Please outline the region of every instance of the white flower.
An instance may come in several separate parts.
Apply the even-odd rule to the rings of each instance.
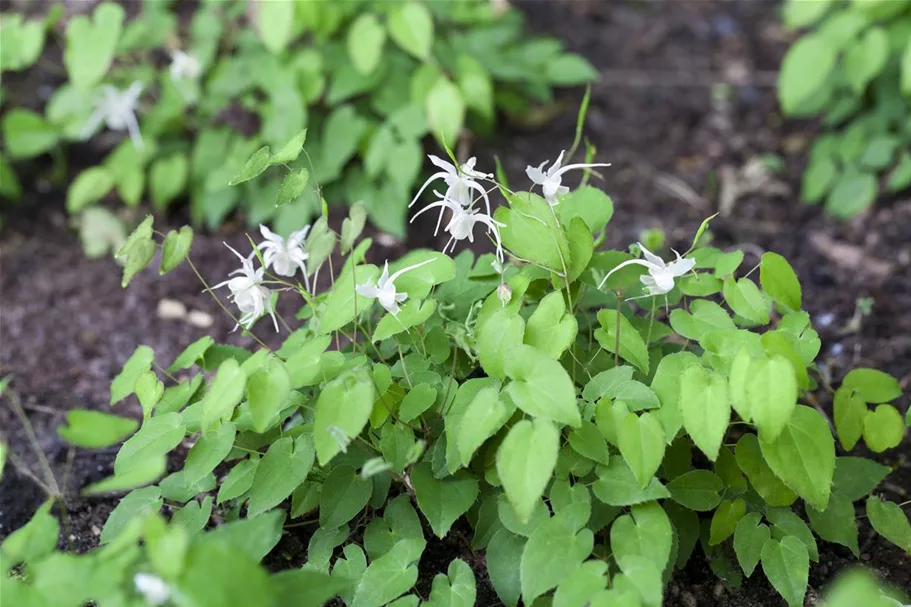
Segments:
[[[571,164],[561,168],[561,166],[565,150],[560,153],[558,158],[550,168],[545,173],[544,168],[548,161],[543,162],[537,167],[527,166],[526,174],[534,183],[542,186],[544,196],[550,205],[555,207],[559,202],[558,197],[568,192],[569,188],[562,185],[562,175],[570,170],[597,167],[607,167],[611,164]]]
[[[505,283],[501,283],[497,289],[497,296],[501,303],[504,308],[511,300],[512,294],[509,285]]]
[[[172,53],[172,60],[170,66],[170,75],[173,80],[178,80],[187,79],[194,80],[200,76],[201,72],[201,64],[199,59],[195,56],[184,52],[180,50],[177,50]]]
[[[640,280],[645,287],[649,296],[666,294],[674,288],[674,279],[683,275],[690,271],[696,264],[695,260],[682,258],[675,250],[676,260],[668,265],[659,257],[651,253],[640,242],[639,246],[645,258],[629,260],[622,263],[613,268],[604,278],[598,286],[599,290],[611,275],[622,268],[631,265],[640,265],[648,268],[648,274],[641,276]]]
[[[463,206],[471,206],[474,200],[472,190],[478,192],[485,202],[489,216],[490,214],[490,204],[486,189],[474,180],[479,179],[490,179],[494,176],[474,170],[477,158],[471,157],[460,168],[434,155],[427,155],[432,163],[443,170],[432,175],[426,180],[410,204],[409,208],[414,205],[425,189],[434,181],[442,178],[448,187],[444,197],[449,199]],[[441,209],[437,224],[438,231],[443,215],[443,209]]]
[[[143,143],[136,118],[135,111],[139,96],[144,88],[141,82],[134,82],[127,90],[121,91],[111,85],[104,85],[95,110],[89,119],[83,131],[83,138],[88,138],[97,128],[103,120],[108,128],[115,131],[128,131],[135,146],[139,149],[143,149]]]
[[[442,197],[438,201],[428,205],[415,214],[411,221],[427,210],[439,207],[441,211],[441,218],[443,213],[443,209],[447,208],[451,211],[452,215],[445,229],[450,234],[450,238],[442,250],[444,254],[450,247],[453,251],[456,243],[467,238],[469,242],[473,242],[473,229],[478,222],[487,226],[489,232],[493,233],[497,245],[496,258],[501,264],[503,260],[502,245],[498,228],[506,225],[495,220],[488,214],[480,213],[471,206],[466,208],[435,191],[436,195]]]
[[[155,575],[139,573],[134,576],[134,584],[137,592],[142,595],[147,605],[154,606],[159,606],[167,602],[171,594],[171,589],[165,582]]]
[[[227,285],[231,293],[230,300],[236,305],[243,315],[238,321],[238,325],[248,330],[256,320],[266,313],[271,315],[277,333],[279,329],[274,310],[272,306],[271,291],[263,285],[264,268],[254,269],[252,261],[254,256],[252,252],[249,258],[244,258],[241,254],[225,243],[228,248],[241,260],[242,265],[240,269],[232,271],[229,275],[241,274],[213,287],[213,290]]]
[[[285,239],[269,230],[266,226],[260,224],[260,232],[266,240],[259,245],[266,268],[271,267],[275,274],[286,277],[293,277],[299,267],[304,276],[304,280],[308,291],[310,290],[307,273],[306,262],[308,255],[303,248],[303,244],[310,229],[308,225],[301,230],[293,232]]]
[[[394,282],[398,277],[407,272],[427,264],[436,259],[429,259],[422,262],[404,268],[396,272],[390,276],[388,269],[388,261],[385,262],[383,271],[375,286],[370,279],[366,284],[356,286],[356,292],[360,295],[371,299],[376,298],[379,302],[388,312],[394,316],[398,314],[399,310],[399,303],[404,302],[407,298],[407,294],[403,293],[397,293]]]

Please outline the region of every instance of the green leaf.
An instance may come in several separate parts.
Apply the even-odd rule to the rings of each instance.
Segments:
[[[424,539],[407,539],[398,542],[384,555],[369,565],[357,584],[353,601],[349,603],[352,607],[379,607],[388,603],[406,592],[413,587],[418,578],[418,570],[417,563],[426,545]]]
[[[66,42],[63,58],[70,79],[79,89],[88,89],[99,83],[107,72],[113,59],[121,33],[126,11],[119,5],[111,2],[99,4],[94,10],[91,21],[84,15],[75,16],[69,22],[66,29]]]
[[[911,523],[901,507],[892,502],[882,500],[876,496],[871,496],[866,503],[866,512],[872,526],[877,533],[906,552],[911,552]]]
[[[14,531],[1,543],[4,560],[2,575],[8,582],[7,571],[7,565],[12,566],[23,562],[33,565],[53,552],[56,547],[59,533],[59,523],[49,512],[54,503],[53,499],[44,503],[32,516],[27,523]]]
[[[200,438],[187,454],[183,471],[187,484],[191,485],[200,481],[217,467],[233,449],[236,432],[235,425],[230,422],[225,422],[214,430],[203,432]]]
[[[489,578],[498,596],[507,606],[514,607],[518,604],[521,591],[520,567],[516,567],[516,563],[520,562],[526,543],[525,538],[501,529],[491,539],[486,554],[486,566]]]
[[[768,540],[762,548],[761,559],[763,571],[768,579],[779,593],[784,597],[790,607],[802,607],[808,583],[809,560],[806,548],[796,537],[788,536],[779,541],[774,539]]]
[[[760,263],[760,280],[763,290],[777,303],[792,310],[799,310],[801,306],[801,287],[795,272],[785,258],[773,252],[765,252],[762,257]]]
[[[906,44],[905,49],[901,57],[901,64],[900,85],[902,93],[906,96],[911,95],[911,44]]]
[[[664,356],[659,363],[651,382],[651,388],[658,397],[661,405],[656,414],[664,427],[666,439],[672,441],[683,425],[683,418],[679,403],[681,378],[685,369],[694,364],[698,364],[699,360],[695,355],[689,352],[679,352]]]
[[[429,600],[424,604],[428,607],[474,607],[477,592],[474,574],[470,566],[461,559],[455,559],[449,564],[447,575],[440,573],[434,577]]]
[[[137,396],[145,418],[150,416],[154,407],[160,400],[164,392],[164,384],[160,381],[155,373],[151,371],[147,371],[140,375],[137,379],[134,385],[134,391]]]
[[[644,488],[649,484],[664,458],[666,443],[666,438],[660,422],[656,416],[649,413],[644,413],[638,416],[634,413],[630,413],[622,420],[618,434],[618,446],[621,454],[638,480],[640,488]]]
[[[602,348],[612,353],[617,353],[617,334],[619,330],[619,356],[640,369],[643,373],[648,374],[649,368],[649,359],[647,347],[642,337],[625,316],[619,315],[615,310],[601,309],[597,315],[601,328],[596,330],[594,334]]]
[[[69,443],[76,446],[89,449],[97,449],[107,447],[118,443],[134,432],[140,426],[137,421],[96,411],[77,409],[72,409],[66,412],[67,425],[58,427],[58,435]]]
[[[599,73],[583,56],[572,53],[562,53],[551,58],[545,65],[545,76],[550,84],[558,86],[575,86],[598,80]]]
[[[186,347],[168,368],[169,373],[179,370],[189,368],[201,360],[203,356],[210,347],[214,345],[214,339],[209,336],[204,336]]]
[[[255,178],[268,168],[271,156],[268,146],[263,146],[256,151],[245,163],[241,171],[226,185],[234,186]],[[284,3],[269,3],[272,4],[286,4]]]
[[[705,470],[692,470],[675,478],[668,483],[667,488],[673,500],[685,507],[695,511],[708,511],[714,509],[721,502],[721,493],[724,488],[723,480],[712,472]]]
[[[882,404],[877,406],[875,410],[866,412],[863,424],[863,437],[868,448],[875,453],[880,453],[900,445],[905,433],[905,424],[899,411],[891,405]]]
[[[844,56],[844,70],[845,78],[856,94],[862,94],[870,82],[881,73],[889,58],[889,40],[886,31],[880,27],[872,27],[867,30],[848,47]]]
[[[179,231],[175,230],[171,230],[166,236],[162,245],[162,250],[160,270],[160,276],[176,268],[188,256],[193,240],[193,229],[189,226],[183,226]]]
[[[425,100],[425,108],[429,128],[437,138],[449,145],[454,145],[464,123],[465,111],[465,101],[459,88],[447,78],[441,76],[430,90]]]
[[[734,313],[752,322],[765,325],[769,323],[769,304],[765,296],[759,289],[754,282],[747,278],[736,280],[731,276],[724,278],[723,293],[725,301]]]
[[[427,321],[436,309],[436,301],[431,299],[425,300],[410,299],[400,306],[399,315],[386,314],[377,325],[371,340],[376,343],[403,332],[415,326],[421,326]]]
[[[822,89],[836,65],[837,51],[826,39],[818,35],[805,35],[792,45],[782,60],[778,83],[778,93],[783,112],[787,115],[794,114],[815,95]]]
[[[121,499],[119,503],[109,515],[103,527],[100,539],[101,544],[108,544],[121,533],[133,519],[148,515],[158,511],[162,507],[163,501],[160,496],[160,489],[154,486],[133,490]]]
[[[523,603],[531,606],[536,598],[556,586],[590,555],[593,545],[593,535],[590,529],[580,529],[572,524],[572,519],[561,514],[539,524],[527,542],[522,553],[520,568],[520,575]]]
[[[277,194],[275,206],[282,206],[298,200],[303,194],[307,186],[309,179],[309,172],[307,168],[302,168],[298,171],[293,171],[288,174],[282,182]]]
[[[291,396],[292,391],[291,378],[285,365],[277,357],[269,356],[260,369],[253,373],[246,382],[246,395],[253,421],[253,427],[256,432],[263,433],[277,421],[278,414]]]
[[[12,108],[4,115],[2,126],[6,151],[13,159],[33,158],[51,149],[57,144],[59,136],[57,130],[40,115],[28,110],[20,108]]]
[[[247,515],[251,517],[275,507],[289,496],[307,477],[313,464],[315,455],[312,437],[308,434],[301,434],[297,438],[285,437],[274,442],[257,465],[250,493]]]
[[[281,54],[293,39],[295,28],[295,4],[291,2],[268,2],[257,6],[255,21],[260,38],[267,49],[274,54]]]
[[[521,523],[527,522],[553,474],[559,450],[560,435],[554,425],[544,419],[537,419],[533,421],[522,420],[512,427],[497,452],[496,459],[497,472],[507,496]]]
[[[494,219],[506,225],[500,229],[503,246],[522,259],[533,262],[555,272],[564,273],[564,267],[568,272],[570,264],[570,253],[565,234],[550,205],[540,196],[527,192],[506,195],[509,206],[500,206],[495,210]]]
[[[604,503],[613,506],[627,506],[670,497],[668,490],[654,477],[645,489],[640,488],[638,481],[626,462],[621,458],[613,457],[606,468],[598,470],[598,479],[591,487],[593,492],[598,499]]]
[[[178,153],[156,159],[150,168],[149,177],[149,190],[152,203],[154,208],[159,211],[166,209],[169,203],[177,198],[185,191],[189,173],[189,160],[186,154]]]
[[[416,418],[432,406],[437,398],[437,390],[428,384],[418,384],[406,394],[400,405],[399,412],[399,418],[403,421],[408,422]]]
[[[225,501],[239,497],[248,491],[252,486],[255,476],[256,470],[260,462],[259,458],[251,458],[242,460],[232,468],[220,486],[217,494],[216,503],[220,504]]]
[[[746,505],[743,499],[738,498],[734,501],[728,500],[724,500],[718,507],[711,520],[709,545],[714,546],[723,542],[734,533],[738,524],[746,513]]]
[[[501,379],[506,379],[506,362],[514,350],[523,343],[523,337],[526,331],[524,320],[512,308],[504,308],[495,312],[477,333],[476,349],[481,366],[489,376]]]
[[[127,471],[101,480],[86,487],[81,491],[81,495],[88,496],[119,492],[149,485],[162,477],[167,472],[167,464],[166,455],[158,454],[137,462],[129,467]]]
[[[815,561],[819,561],[819,553],[816,541],[810,528],[804,520],[788,508],[769,508],[766,512],[766,517],[773,526],[773,535],[777,538],[784,536],[792,536],[797,538],[804,544],[807,549],[810,560]]]
[[[67,192],[66,208],[68,212],[75,213],[105,196],[114,186],[113,180],[108,170],[102,166],[96,166],[83,171],[74,179]]]
[[[358,371],[340,376],[325,386],[317,401],[314,428],[314,435],[319,463],[323,467],[346,446],[339,443],[341,436],[350,440],[356,437],[367,423],[377,397],[375,388],[371,379],[365,371]]]
[[[735,528],[733,545],[738,562],[745,575],[749,578],[760,561],[763,547],[772,535],[768,526],[761,523],[762,515],[757,512],[751,512],[740,519]]]
[[[835,465],[835,453],[834,442],[827,423],[816,410],[799,405],[794,411],[781,435],[774,441],[767,441],[761,435],[759,441],[764,459],[777,477],[812,506],[820,510],[825,510],[828,502]]]
[[[218,370],[201,403],[203,427],[209,427],[221,420],[230,418],[236,406],[243,399],[247,378],[246,373],[235,358],[228,358],[219,365]]]
[[[807,513],[814,531],[825,541],[837,543],[849,548],[855,556],[859,557],[858,532],[854,508],[850,500],[833,491],[826,510],[821,512],[811,506],[807,506]]]
[[[145,268],[154,256],[157,247],[152,239],[152,232],[153,218],[149,214],[130,235],[114,256],[124,267],[124,274],[121,287],[126,287],[135,275],[140,271]]]
[[[807,27],[812,25],[819,21],[826,12],[832,6],[832,0],[798,0],[786,2],[783,7],[784,9],[783,16],[785,24],[789,29],[795,29]]]
[[[581,418],[576,401],[575,389],[572,380],[560,362],[554,360],[532,347],[523,345],[513,349],[505,362],[506,375],[513,380],[505,387],[505,392],[519,408],[525,412],[538,418],[576,427],[581,424]]]
[[[484,442],[498,432],[509,419],[515,411],[515,406],[508,405],[499,398],[499,388],[495,386],[489,386],[478,391],[465,410],[461,420],[456,443],[462,465],[468,467],[474,454]],[[436,391],[431,388],[435,399]]]
[[[858,393],[846,386],[842,386],[835,392],[833,408],[835,425],[839,440],[845,450],[851,450],[863,434],[865,418],[868,412],[867,406]]]
[[[372,490],[372,483],[361,478],[353,467],[346,465],[340,465],[333,468],[326,478],[320,493],[320,526],[329,529],[339,527],[347,523],[363,510],[369,501]]]
[[[773,472],[763,457],[757,436],[753,434],[746,434],[741,437],[736,446],[736,461],[741,470],[748,476],[750,483],[768,505],[773,506],[789,506],[797,499],[797,495],[782,482]]]
[[[354,319],[356,312],[369,310],[374,301],[355,293],[355,284],[360,285],[370,281],[375,282],[380,270],[375,266],[371,265],[363,265],[353,268],[354,278],[350,275],[352,270],[345,270],[336,280],[336,286],[331,292],[325,302],[322,315],[319,319],[318,330],[321,334],[327,334],[342,328]]]
[[[434,25],[432,15],[424,3],[415,1],[400,3],[390,11],[387,22],[390,37],[401,48],[410,54],[421,60],[429,59],[434,36]]]
[[[874,404],[887,403],[901,396],[902,392],[899,382],[890,375],[875,369],[863,368],[857,368],[848,373],[841,386],[855,391],[865,402]]]
[[[559,359],[562,354],[574,342],[578,329],[578,323],[575,317],[566,311],[566,304],[562,292],[552,292],[543,298],[529,318],[526,326],[525,337],[525,343],[534,347],[555,359]]]
[[[185,566],[177,585],[184,600],[191,604],[204,604],[208,607],[230,607],[234,605],[243,605],[247,607],[268,607],[272,605],[273,591],[270,579],[264,568],[259,566],[256,560],[243,552],[233,543],[208,536],[202,541],[194,541],[187,554]]]
[[[801,201],[814,204],[819,202],[830,189],[838,174],[838,167],[834,160],[828,157],[823,157],[811,161],[804,173],[801,190]]]
[[[456,80],[468,108],[476,112],[487,120],[492,120],[494,115],[494,85],[490,74],[479,61],[467,54],[460,54],[456,60]]]
[[[411,472],[411,478],[419,508],[427,519],[436,535],[440,538],[445,537],[454,522],[473,505],[478,494],[478,483],[476,479],[464,472],[439,480],[434,477],[429,463],[425,462],[415,466]]]
[[[382,51],[386,38],[386,32],[383,26],[375,15],[368,13],[360,15],[349,27],[347,35],[347,51],[352,63],[359,73],[367,75],[374,71],[380,63],[382,56]]]
[[[878,463],[869,458],[859,457],[843,456],[837,458],[833,481],[833,494],[837,493],[852,502],[857,501],[867,496],[892,472],[892,468]]]
[[[311,570],[306,569],[284,570],[272,575],[269,579],[269,584],[274,590],[275,604],[299,607],[320,607],[325,604],[348,587],[349,583],[342,579],[332,577],[325,573]]]
[[[132,468],[140,466],[143,462],[166,454],[176,447],[182,440],[185,434],[185,429],[181,415],[177,413],[168,413],[146,419],[140,430],[123,444],[115,459],[114,470],[117,475],[126,474]]]
[[[568,436],[569,443],[575,452],[593,461],[606,465],[609,463],[609,450],[604,436],[599,429],[594,423],[587,421],[583,421],[580,427],[572,431]]]
[[[746,395],[750,416],[758,428],[761,439],[772,442],[781,434],[797,405],[798,387],[792,363],[783,357],[777,356],[754,360],[749,366],[746,384]]]
[[[561,199],[560,205],[556,208],[563,226],[568,227],[574,217],[580,217],[588,227],[591,232],[598,233],[603,230],[613,215],[613,204],[611,198],[598,188],[585,186],[574,190]]]
[[[723,375],[706,369],[700,365],[692,365],[685,368],[680,379],[680,397],[679,405],[682,415],[684,426],[694,443],[710,460],[715,461],[730,419],[730,408],[727,383]]]
[[[607,569],[607,563],[595,560],[590,560],[583,563],[571,574],[562,581],[555,592],[553,600],[553,607],[582,607],[587,604],[591,604],[593,598],[602,596],[608,580]]]
[[[340,246],[342,254],[347,254],[354,246],[355,242],[363,231],[367,216],[367,206],[362,202],[358,201],[353,204],[349,210],[349,216],[343,221],[340,240]]]
[[[277,152],[269,158],[269,165],[280,165],[292,163],[298,158],[302,150],[307,137],[307,128],[300,131],[293,137]]]
[[[869,208],[875,199],[878,191],[878,185],[876,176],[872,174],[859,172],[851,170],[844,173],[835,183],[826,201],[825,207],[827,211],[837,218],[842,219],[848,219]]]
[[[630,514],[621,516],[613,522],[610,532],[610,544],[614,557],[621,569],[625,571],[635,564],[633,557],[645,557],[660,571],[664,569],[671,555],[673,531],[669,517],[657,502],[649,503],[633,506]]]

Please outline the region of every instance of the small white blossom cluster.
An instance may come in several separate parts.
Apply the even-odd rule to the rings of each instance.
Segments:
[[[639,278],[645,288],[648,296],[665,295],[674,288],[674,279],[683,276],[694,268],[696,260],[683,258],[677,251],[673,251],[676,256],[676,260],[668,264],[645,248],[642,244],[638,243],[645,259],[634,259],[623,262],[614,267],[602,280],[598,288],[600,289],[612,274],[625,267],[632,265],[640,265],[647,268],[648,273]]]
[[[303,247],[310,226],[294,232],[285,239],[261,225],[260,231],[265,240],[257,247],[262,256],[263,267],[254,268],[253,262],[256,255],[256,251],[245,257],[225,243],[228,248],[240,259],[242,266],[228,274],[234,277],[216,285],[213,289],[227,286],[231,293],[229,298],[238,308],[242,314],[237,325],[249,329],[255,321],[267,313],[271,316],[276,331],[279,331],[272,298],[273,292],[265,283],[265,272],[268,268],[277,276],[293,278],[299,269],[302,274],[306,290],[310,292],[310,287],[306,262],[308,256]]]

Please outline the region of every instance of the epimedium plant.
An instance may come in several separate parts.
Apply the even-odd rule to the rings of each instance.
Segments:
[[[880,193],[899,193],[911,185],[911,25],[911,2],[904,0],[812,0],[790,0],[784,4],[784,23],[789,29],[808,29],[791,47],[782,62],[779,83],[779,96],[783,113],[798,117],[819,116],[824,130],[813,141],[804,175],[801,196],[804,202],[817,204],[825,199],[825,209],[836,218],[848,219],[869,208]]]
[[[270,221],[282,235],[318,216],[320,198],[313,188],[289,189],[289,183],[313,178],[324,186],[328,200],[364,201],[371,221],[389,234],[404,235],[405,198],[422,170],[422,141],[430,132],[452,146],[463,130],[484,134],[493,128],[497,110],[523,117],[536,104],[552,102],[552,87],[577,85],[595,79],[596,71],[580,56],[565,52],[558,40],[524,35],[521,13],[505,4],[479,0],[452,2],[395,2],[207,1],[192,10],[164,0],[144,1],[139,12],[128,20],[121,5],[101,2],[91,14],[69,18],[62,42],[67,81],[58,83],[44,108],[12,107],[2,121],[5,152],[0,161],[5,196],[17,197],[21,192],[12,164],[49,153],[60,163],[59,144],[98,138],[100,146],[113,147],[100,162],[81,171],[68,188],[67,209],[83,215],[86,241],[122,243],[125,233],[111,214],[95,203],[110,196],[133,208],[146,198],[160,212],[179,199],[189,198],[192,223],[217,227],[232,210],[241,210],[251,225]],[[238,189],[228,182],[253,152],[267,145],[276,150],[292,134],[309,128],[310,155],[293,166],[295,174],[284,181],[271,173]],[[62,13],[57,9],[43,22],[13,14],[3,17],[3,72],[26,70],[40,58],[46,35]],[[109,137],[108,131],[128,133],[128,138]],[[92,247],[90,254],[103,255],[108,248]]]
[[[84,489],[87,494],[129,491],[106,522],[95,558],[128,544],[120,565],[130,573],[115,590],[80,575],[81,598],[208,606],[238,604],[232,589],[215,588],[224,576],[256,575],[261,583],[244,586],[244,605],[317,604],[306,599],[277,604],[278,576],[354,607],[475,604],[479,572],[506,605],[660,605],[667,579],[700,549],[724,584],[736,586],[760,570],[792,607],[802,606],[811,562],[819,558],[818,538],[859,552],[856,503],[862,502],[873,529],[906,551],[911,549],[911,525],[902,507],[874,493],[891,469],[866,458],[836,454],[836,436],[846,451],[861,440],[874,453],[897,447],[903,439],[906,424],[894,403],[903,396],[897,380],[874,369],[853,369],[834,393],[834,428],[806,394],[831,389],[813,367],[821,343],[803,307],[800,283],[785,258],[770,252],[745,272],[743,254],[701,245],[706,219],[687,251],[669,263],[640,244],[625,250],[599,250],[614,210],[610,198],[594,187],[563,188],[566,170],[592,171],[592,163],[563,165],[563,155],[551,166],[528,167],[528,175],[543,194],[515,191],[475,166],[435,158],[441,224],[455,244],[487,235],[495,253],[413,251],[380,267],[365,261],[372,241],[360,238],[365,210],[356,204],[337,234],[323,218],[285,239],[264,228],[265,242],[238,256],[242,267],[210,291],[227,287],[236,323],[261,343],[253,350],[219,344],[207,336],[191,344],[171,363],[157,361],[151,348],[140,345],[111,384],[112,407],[135,396],[143,412],[141,423],[103,412],[73,411],[60,434],[74,445],[95,448],[121,443],[112,476]],[[162,273],[189,259],[191,228],[158,234],[149,216],[121,248],[125,285],[159,253]],[[241,551],[255,562],[227,569],[207,585],[210,595],[193,594],[201,569],[192,547],[228,537],[233,529],[254,547]],[[417,595],[418,565],[429,542],[456,532],[485,558],[470,563],[458,558],[434,579],[429,596]],[[312,530],[303,569],[267,577],[255,565],[293,525]],[[852,578],[834,590],[833,606],[862,596],[872,604],[901,605],[907,599],[866,577]],[[8,565],[25,561],[15,591],[43,592],[27,556],[13,550]],[[301,297],[296,329],[278,315],[275,298]],[[271,351],[254,333],[262,328],[289,332],[280,348]],[[332,254],[338,261],[331,287],[316,293],[317,276]],[[158,541],[155,529],[190,537],[188,541]],[[507,202],[491,213],[485,203],[498,192]],[[204,553],[208,567],[222,567],[221,555]],[[164,507],[172,513],[169,526],[159,516]],[[183,463],[168,473],[167,458]]]

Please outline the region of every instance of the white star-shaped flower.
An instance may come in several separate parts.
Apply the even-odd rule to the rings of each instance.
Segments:
[[[635,259],[626,261],[613,268],[604,278],[598,286],[599,290],[611,275],[624,267],[631,265],[640,265],[648,268],[648,274],[641,276],[640,280],[645,287],[648,294],[652,296],[666,294],[674,288],[674,279],[684,275],[696,265],[696,260],[682,258],[678,252],[674,251],[677,260],[667,264],[659,257],[653,254],[640,243],[639,244],[645,259]]]
[[[265,226],[260,224],[260,231],[265,240],[258,246],[262,252],[265,266],[272,269],[276,275],[287,277],[293,277],[298,269],[303,273],[306,289],[310,291],[306,262],[308,255],[303,248],[303,244],[310,229],[309,225],[298,231],[292,232],[286,240],[270,230]]]
[[[476,157],[471,157],[460,168],[434,155],[427,155],[431,162],[442,170],[430,176],[424,183],[414,198],[409,204],[409,208],[414,205],[426,188],[433,182],[441,178],[448,186],[444,197],[463,206],[471,206],[475,199],[474,190],[484,200],[489,214],[490,214],[490,204],[488,194],[484,187],[477,183],[476,179],[490,179],[494,176],[474,170],[476,163]],[[443,214],[443,209],[441,209],[437,225],[438,230]]]
[[[172,60],[170,66],[170,75],[173,80],[178,80],[187,79],[194,80],[200,76],[202,70],[200,61],[196,56],[177,49],[172,54]]]
[[[565,150],[560,153],[558,158],[545,173],[544,168],[549,161],[545,161],[537,167],[527,166],[526,171],[527,176],[536,184],[542,186],[544,197],[551,206],[559,204],[559,197],[568,192],[569,188],[562,185],[562,175],[570,170],[600,167],[607,167],[612,165],[603,163],[590,164],[580,163],[561,166]]]
[[[497,261],[502,263],[503,259],[502,245],[498,228],[506,226],[502,223],[494,220],[489,214],[480,213],[471,206],[464,207],[436,191],[434,193],[442,199],[423,207],[410,221],[414,221],[421,213],[434,208],[441,208],[441,218],[444,209],[449,209],[452,215],[444,230],[450,234],[450,238],[442,250],[444,254],[449,249],[454,250],[456,243],[467,238],[469,242],[473,242],[473,231],[476,224],[481,223],[487,226],[488,232],[493,234],[497,245],[496,256]],[[439,226],[439,222],[434,235],[436,236]]]
[[[400,310],[399,305],[407,299],[407,293],[397,293],[394,281],[403,274],[434,261],[436,259],[429,259],[402,269],[389,276],[388,261],[385,262],[383,271],[375,286],[370,279],[366,284],[356,286],[356,291],[360,296],[378,300],[382,307],[395,317]]]
[[[269,313],[272,318],[276,332],[278,332],[278,324],[272,304],[272,291],[263,285],[264,268],[254,269],[253,264],[254,253],[245,258],[234,249],[225,243],[228,248],[241,260],[242,268],[232,271],[229,275],[241,274],[212,287],[215,289],[227,286],[231,292],[230,300],[236,305],[242,314],[237,325],[249,329],[255,321],[265,313]]]
[[[88,138],[103,121],[110,130],[121,131],[127,130],[135,146],[139,149],[143,149],[143,142],[139,129],[135,111],[139,96],[144,88],[141,82],[134,82],[127,90],[121,91],[111,85],[103,85],[95,110],[87,122],[83,132],[83,138]]]

